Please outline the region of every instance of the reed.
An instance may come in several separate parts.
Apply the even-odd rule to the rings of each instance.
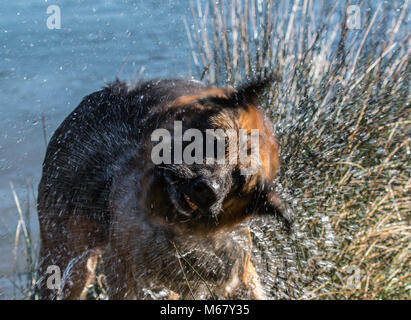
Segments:
[[[14,277],[11,277],[4,275],[12,284],[14,289],[14,296],[17,297],[31,300],[39,298],[38,285],[37,287],[38,277],[38,252],[39,248],[37,238],[33,236],[30,226],[30,221],[32,213],[30,209],[31,207],[32,200],[36,201],[36,197],[31,182],[26,180],[26,190],[27,192],[26,207],[24,208],[12,181],[9,182],[18,215],[18,221],[15,233],[13,253],[13,263]],[[23,261],[20,260],[22,256]]]

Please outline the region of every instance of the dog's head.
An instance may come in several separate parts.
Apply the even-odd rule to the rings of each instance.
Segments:
[[[278,146],[270,124],[265,118],[258,105],[265,88],[273,83],[273,78],[249,82],[237,89],[229,88],[216,88],[203,90],[191,95],[182,96],[166,106],[161,114],[156,116],[156,128],[151,135],[152,144],[151,158],[154,163],[154,174],[156,180],[147,201],[154,214],[172,223],[185,222],[180,225],[194,226],[207,230],[236,224],[252,214],[273,214],[278,216],[289,226],[291,222],[290,217],[273,190],[273,181],[279,166]]]

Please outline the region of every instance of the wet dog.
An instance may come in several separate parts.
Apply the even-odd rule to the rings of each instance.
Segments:
[[[196,81],[180,80],[164,80],[144,82],[131,86],[118,81],[84,98],[80,104],[64,121],[54,134],[48,146],[38,196],[38,205],[41,239],[40,259],[41,293],[43,299],[77,299],[85,297],[86,288],[93,280],[98,255],[102,255],[109,297],[113,299],[138,299],[243,298],[264,299],[265,295],[251,260],[251,239],[248,224],[252,215],[276,215],[289,227],[290,217],[273,190],[273,181],[279,166],[278,147],[271,126],[258,106],[259,99],[267,85],[272,85],[272,78],[249,82],[238,88],[208,88]],[[192,129],[203,134],[209,129],[221,129],[226,132],[258,131],[257,157],[252,156],[250,144],[237,142],[238,152],[246,151],[249,162],[227,161],[184,162],[180,153],[191,156],[190,139],[177,140],[173,127],[180,122],[182,132]],[[153,160],[153,152],[159,142],[152,138],[157,129],[170,133],[170,147],[162,150],[158,156],[173,160],[159,163]],[[61,272],[60,290],[50,289],[47,283],[49,266],[57,266]],[[206,158],[206,145],[202,154],[198,148],[200,159]],[[230,153],[225,150],[223,158],[227,159]],[[225,147],[228,139],[226,135],[223,139]]]

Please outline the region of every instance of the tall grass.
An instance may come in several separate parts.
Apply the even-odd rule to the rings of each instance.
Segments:
[[[12,283],[14,290],[14,298],[21,298],[31,300],[38,300],[40,297],[38,284],[41,276],[38,274],[39,262],[39,244],[37,239],[33,234],[31,230],[31,220],[33,213],[30,208],[32,208],[32,204],[36,205],[37,201],[37,197],[31,180],[25,180],[27,197],[26,200],[26,208],[23,209],[22,203],[12,181],[9,182],[17,212],[18,217],[18,221],[15,234],[13,253],[13,276],[4,275]],[[44,105],[41,105],[41,118],[43,138],[46,149],[47,147],[47,135]],[[18,266],[20,257],[23,257],[23,266]],[[35,219],[38,219],[37,212],[34,212]],[[24,272],[19,272],[20,268]]]
[[[410,91],[410,37],[408,33],[410,14],[408,1],[360,1],[361,22],[359,30],[350,28],[353,22],[348,2],[300,0],[284,1],[233,0],[229,1],[195,1],[190,0],[194,22],[191,30],[186,23],[194,64],[209,85],[237,84],[246,78],[274,73],[280,80],[267,93],[266,113],[271,118],[281,146],[282,167],[278,179],[279,190],[289,199],[296,217],[294,250],[298,260],[298,275],[292,279],[295,292],[287,291],[287,296],[293,298],[396,299],[410,298],[410,185],[410,115],[409,111]]]
[[[36,198],[32,184],[28,181],[26,181],[27,198],[26,208],[23,208],[22,203],[15,189],[13,182],[10,180],[10,185],[18,216],[18,221],[15,234],[13,253],[13,263],[14,277],[6,276],[13,286],[14,290],[14,297],[18,297],[32,300],[33,299],[38,299],[39,295],[37,283],[38,281],[38,254],[39,248],[37,240],[33,235],[30,226],[30,222],[32,213],[30,209],[32,200],[36,203]],[[21,256],[23,259],[23,266],[19,265]],[[22,272],[18,270],[23,270]]]

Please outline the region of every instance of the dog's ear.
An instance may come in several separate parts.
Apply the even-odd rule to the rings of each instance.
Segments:
[[[253,105],[257,105],[258,101],[263,94],[265,90],[270,87],[279,80],[277,76],[273,74],[269,76],[265,77],[261,77],[248,81],[240,86],[234,94],[233,98],[238,105],[245,105],[249,104]]]
[[[267,187],[269,188],[264,188],[258,192],[257,199],[256,213],[262,215],[273,215],[283,222],[285,227],[287,231],[291,231],[293,223],[293,216],[291,211],[285,203],[277,194],[272,187]]]

